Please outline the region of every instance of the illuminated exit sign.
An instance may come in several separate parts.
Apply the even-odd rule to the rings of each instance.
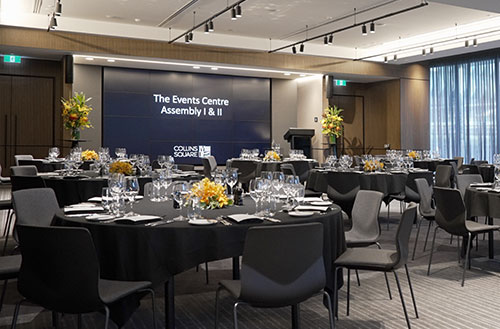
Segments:
[[[7,63],[21,63],[21,56],[9,55],[4,55],[4,62]]]
[[[338,86],[346,86],[346,80],[335,80],[335,85]]]

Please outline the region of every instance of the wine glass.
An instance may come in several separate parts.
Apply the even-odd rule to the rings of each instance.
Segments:
[[[260,194],[262,189],[261,182],[262,178],[256,178],[252,180],[251,180],[249,184],[249,192],[251,197],[255,203],[255,213],[253,214],[257,215],[260,214],[260,199],[261,195]]]
[[[159,166],[163,169],[167,164],[167,157],[164,155],[158,155],[157,160]]]
[[[120,147],[116,148],[115,149],[115,154],[118,159],[121,159],[125,158],[126,154],[126,148]]]
[[[167,169],[172,170],[175,164],[175,160],[174,157],[169,155],[166,159],[166,163]]]
[[[130,205],[130,211],[128,215],[132,216],[136,215],[133,210],[133,205],[136,197],[139,193],[139,189],[140,189],[139,183],[137,177],[127,177],[125,185],[125,195],[128,197]]]
[[[226,183],[230,188],[230,194],[233,194],[233,189],[236,184],[238,181],[238,170],[236,169],[227,169],[226,172]]]
[[[285,177],[285,181],[283,186],[283,190],[286,196],[287,196],[286,202],[287,206],[290,202],[290,200],[294,193],[294,186],[296,183],[296,176],[292,175],[286,175]]]
[[[272,186],[273,188],[277,195],[279,193],[283,186],[285,181],[285,175],[282,173],[284,172],[275,172],[273,173]]]
[[[179,205],[180,210],[181,214],[173,219],[176,221],[183,221],[187,219],[187,218],[182,215],[182,211],[185,200],[186,195],[189,193],[189,185],[187,182],[183,181],[177,181],[173,183],[172,192],[172,196],[175,202]]]
[[[109,177],[108,182],[108,186],[110,190],[112,198],[113,198],[113,204],[115,212],[119,215],[121,211],[120,206],[121,204],[120,199],[122,199],[122,197],[125,187],[125,177],[123,174],[117,173],[112,173]]]
[[[103,187],[102,189],[101,200],[101,204],[104,210],[109,214],[111,211],[112,196],[111,193],[110,189],[107,187]]]

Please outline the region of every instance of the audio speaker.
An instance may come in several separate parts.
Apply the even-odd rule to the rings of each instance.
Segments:
[[[327,77],[326,86],[326,95],[327,99],[329,99],[333,97],[334,93],[334,87],[335,83],[334,78],[332,75],[328,75]]]
[[[71,55],[66,55],[64,56],[65,70],[65,83],[68,84],[72,84],[74,79],[73,60],[73,56]]]

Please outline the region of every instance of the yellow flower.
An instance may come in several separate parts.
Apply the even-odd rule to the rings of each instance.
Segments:
[[[415,158],[416,160],[418,156],[416,152],[414,151],[412,151],[408,153],[408,156],[415,160]]]
[[[87,149],[81,153],[81,157],[83,161],[98,160],[99,158],[98,154],[93,150],[89,150]]]
[[[280,157],[278,153],[274,151],[268,151],[265,156],[264,159],[264,161],[279,161],[280,159]]]
[[[188,199],[192,197],[198,197],[203,208],[209,209],[220,208],[232,204],[232,200],[228,199],[227,195],[225,193],[225,188],[221,184],[217,184],[205,177],[203,180],[194,184],[188,196]]]
[[[343,118],[341,115],[342,109],[340,109],[336,106],[330,106],[324,111],[323,118],[321,121],[322,127],[322,134],[330,136],[340,137],[342,134],[342,126]]]
[[[119,161],[114,161],[110,166],[109,172],[112,173],[121,173],[125,175],[132,175],[133,173],[133,167],[129,162]]]

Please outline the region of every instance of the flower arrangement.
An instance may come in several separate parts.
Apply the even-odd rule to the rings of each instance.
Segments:
[[[222,185],[209,180],[208,178],[204,178],[204,179],[194,184],[189,194],[188,193],[188,198],[194,197],[198,197],[200,200],[200,204],[203,209],[210,209],[223,208],[224,206],[233,205],[233,200],[228,198],[225,192],[225,187]]]
[[[280,155],[275,151],[271,151],[271,150],[267,152],[264,158],[264,161],[279,161],[280,159]]]
[[[110,165],[109,172],[112,173],[120,173],[126,175],[132,175],[133,173],[133,167],[130,162],[120,161],[115,161]]]
[[[364,171],[369,172],[371,172],[384,169],[384,163],[377,160],[367,160],[364,164],[364,168],[363,166]]]
[[[88,117],[91,110],[93,109],[85,103],[92,99],[86,97],[84,93],[75,93],[74,97],[67,99],[62,98],[61,100],[63,108],[62,113],[63,120],[65,129],[72,129],[72,139],[79,139],[80,129],[88,128],[92,127]]]
[[[87,149],[81,153],[81,158],[83,161],[87,161],[98,160],[99,158],[98,154],[93,150],[89,150]]]
[[[333,107],[329,106],[324,112],[322,116],[324,118],[321,120],[322,128],[322,134],[327,135],[334,138],[339,138],[342,134],[342,130],[343,116],[340,114],[343,110],[334,105]]]
[[[414,160],[418,159],[418,155],[416,151],[411,151],[408,153],[408,157],[412,158]]]

